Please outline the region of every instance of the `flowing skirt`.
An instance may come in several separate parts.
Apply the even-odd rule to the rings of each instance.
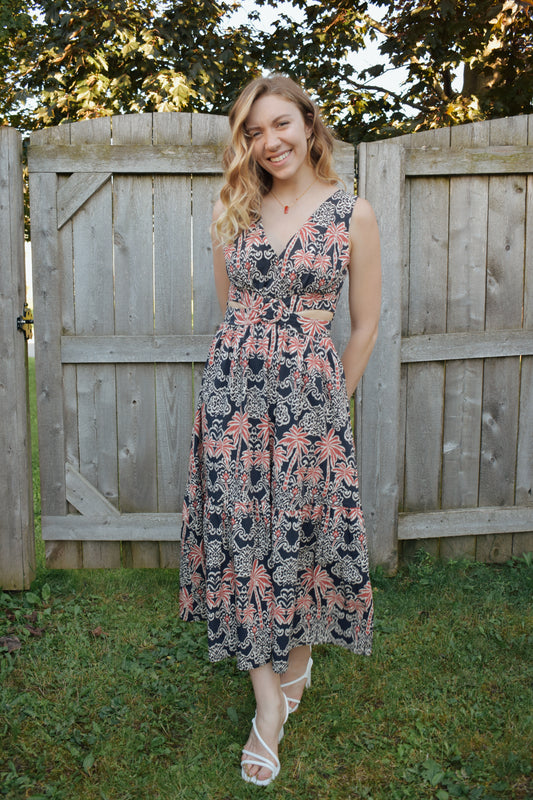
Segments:
[[[290,651],[295,645],[333,643],[365,655],[371,652],[373,610],[365,531],[359,498],[356,459],[342,365],[330,337],[330,324],[289,312],[274,320],[229,307],[210,348],[194,423],[181,539],[180,614],[183,620],[207,619],[210,661],[236,656],[238,669],[249,670],[271,661],[275,672],[285,672]]]

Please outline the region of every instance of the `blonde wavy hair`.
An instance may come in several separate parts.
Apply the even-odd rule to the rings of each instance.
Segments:
[[[333,166],[333,151],[334,137],[322,121],[319,109],[302,88],[287,76],[277,74],[252,80],[243,90],[235,102],[229,114],[231,139],[224,152],[223,159],[225,182],[220,194],[224,210],[214,224],[216,236],[224,244],[234,240],[239,233],[247,228],[260,217],[262,198],[271,190],[272,178],[254,159],[251,140],[246,131],[246,122],[252,106],[257,99],[268,94],[278,95],[295,104],[299,109],[306,123],[311,129],[308,148],[309,163],[313,166],[317,178],[333,184],[340,180]]]

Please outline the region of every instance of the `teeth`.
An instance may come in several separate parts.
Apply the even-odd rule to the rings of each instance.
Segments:
[[[271,157],[270,160],[275,163],[278,163],[284,160],[289,156],[290,152],[288,151],[283,154],[277,157]]]

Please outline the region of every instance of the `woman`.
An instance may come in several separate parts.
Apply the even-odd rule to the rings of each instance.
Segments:
[[[255,80],[244,89],[230,112],[231,141],[224,155],[226,182],[214,209],[212,231],[216,291],[225,317],[210,348],[194,425],[188,484],[183,513],[180,612],[183,619],[207,619],[211,661],[236,655],[238,669],[249,670],[258,706],[242,759],[242,778],[265,786],[279,774],[278,746],[288,714],[295,711],[310,679],[312,643],[337,643],[357,653],[370,654],[372,633],[372,598],[348,402],[366,366],[377,335],[380,301],[379,240],[375,218],[369,204],[340,189],[332,164],[333,140],[311,99],[291,79],[277,75]],[[351,333],[341,364],[328,332],[345,275],[349,274]]]

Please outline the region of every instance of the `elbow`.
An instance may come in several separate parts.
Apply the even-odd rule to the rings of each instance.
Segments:
[[[373,349],[377,341],[379,330],[379,323],[377,320],[374,324],[366,326],[354,326],[351,331],[351,335],[354,339],[358,339],[370,353]]]

